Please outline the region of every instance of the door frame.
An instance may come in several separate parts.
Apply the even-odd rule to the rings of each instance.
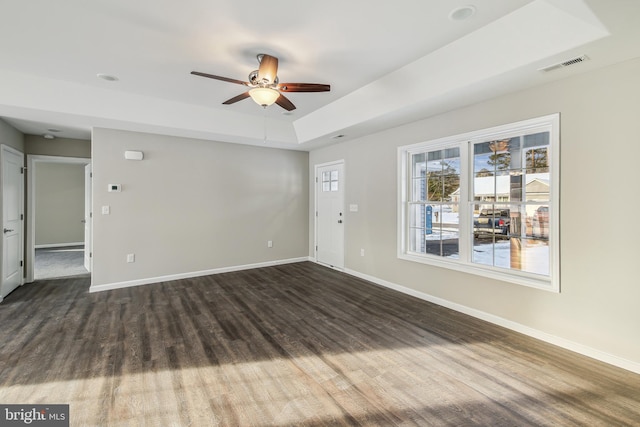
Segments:
[[[84,197],[85,197],[84,204],[84,249],[84,266],[90,274],[92,271],[92,241],[93,239],[92,232],[92,165],[93,164],[89,163],[84,166],[84,182],[85,186]]]
[[[314,231],[313,258],[317,264],[318,262],[318,253],[317,249],[318,245],[318,202],[320,183],[319,181],[318,170],[325,167],[337,165],[342,165],[343,171],[343,175],[340,182],[344,191],[344,197],[346,200],[346,164],[344,159],[331,161],[314,165],[314,209],[313,213],[314,223]],[[345,239],[343,239],[343,246],[342,250],[343,254],[343,260],[344,260],[345,248]],[[343,212],[345,212],[344,207],[347,204],[343,198]],[[343,262],[343,268],[331,267],[340,270],[344,270],[344,261]],[[347,224],[346,220],[344,227],[346,228]]]
[[[21,151],[6,144],[0,144],[0,165],[4,164],[4,152],[6,151],[21,157],[22,159],[22,169],[24,172],[24,158],[25,154]],[[21,229],[20,249],[20,253],[24,252],[25,221],[23,220],[21,223],[22,231]],[[24,213],[25,188],[24,180],[21,187],[22,189],[19,202],[23,213]],[[0,173],[0,200],[4,199],[4,184],[3,173]],[[4,276],[4,259],[0,259],[0,273],[3,277],[0,277],[0,286]],[[25,274],[25,266],[23,262],[22,268],[22,272],[20,280],[20,286],[24,285],[25,281],[24,272]],[[4,225],[4,209],[0,213],[0,218]],[[0,302],[2,302],[3,298],[0,293]],[[4,240],[1,244],[4,245]],[[4,252],[1,256],[4,257]]]
[[[27,155],[27,216],[26,227],[27,225],[26,252],[26,282],[30,283],[34,281],[35,259],[35,219],[36,215],[35,196],[36,181],[35,174],[35,168],[38,163],[82,164],[86,165],[93,163],[91,158],[68,157],[43,155]],[[92,224],[90,224],[89,228],[92,228]]]

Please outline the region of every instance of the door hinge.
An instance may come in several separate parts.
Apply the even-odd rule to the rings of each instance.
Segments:
[[[90,259],[92,256],[92,252],[90,252],[89,255]]]
[[[25,167],[21,167],[20,171],[22,175],[23,173],[24,175],[24,172],[28,169]]]
[[[90,176],[91,179],[93,177],[93,173],[91,171]]]
[[[316,211],[315,214],[316,217],[318,217],[318,211]]]
[[[318,177],[316,177],[315,180],[316,183],[318,183]]]
[[[316,244],[315,250],[317,251],[318,250],[318,246]]]
[[[22,214],[20,214],[20,220],[23,220],[24,219],[24,215]]]
[[[23,261],[20,261],[20,267],[24,266],[23,265]]]
[[[90,218],[92,218],[92,212],[90,212],[89,215]]]

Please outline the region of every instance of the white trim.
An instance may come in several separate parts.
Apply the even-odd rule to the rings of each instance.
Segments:
[[[140,279],[136,280],[98,285],[91,285],[90,289],[90,293],[151,284],[169,281],[199,277],[204,276],[245,270],[280,265],[309,261],[309,257],[295,258],[280,260],[262,262],[258,263],[234,266],[224,267],[213,269],[162,276]]]
[[[37,155],[27,154],[27,203],[26,226],[27,237],[26,238],[26,251],[25,267],[26,275],[25,282],[30,283],[35,280],[34,274],[35,264],[35,251],[36,247],[35,240],[35,214],[36,210],[35,203],[35,177],[34,170],[37,163],[81,164],[91,164],[92,158],[69,157],[44,155]],[[84,248],[89,250],[91,248]]]
[[[27,230],[25,226],[24,209],[26,191],[26,187],[23,181],[19,204],[21,204],[21,212],[23,216],[20,247],[20,252],[24,254],[25,246],[24,242],[25,240],[25,233]],[[4,161],[4,153],[5,151],[21,157],[21,167],[24,168],[24,162],[25,156],[24,152],[5,144],[0,144],[0,166]],[[26,282],[25,277],[25,271],[26,267],[25,258],[23,258],[21,278],[19,286],[23,286]],[[3,177],[3,173],[0,173],[0,202],[4,196],[3,192],[4,186]],[[0,259],[0,287],[1,287],[4,275],[3,269],[4,259]],[[4,211],[0,208],[0,220],[4,225]],[[3,298],[0,294],[0,302],[4,301]],[[0,246],[4,245],[4,242],[0,242]],[[0,247],[0,251],[4,249]]]
[[[14,154],[24,156],[24,153],[13,147],[5,144],[0,144],[0,149],[8,151],[13,153]]]
[[[85,242],[71,242],[69,243],[62,243],[50,244],[46,244],[34,245],[35,249],[56,248],[66,247],[77,246],[83,246]]]
[[[92,159],[83,157],[70,157],[60,156],[42,155],[28,154],[27,157],[34,161],[48,163],[71,164],[87,164],[91,163]]]
[[[640,363],[625,359],[597,349],[560,337],[548,333],[498,316],[437,297],[391,282],[353,270],[345,268],[344,272],[351,275],[384,287],[409,295],[471,316],[506,328],[511,330],[557,346],[594,359],[632,372],[640,374]]]

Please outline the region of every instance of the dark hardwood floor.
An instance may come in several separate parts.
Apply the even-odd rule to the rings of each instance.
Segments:
[[[0,403],[69,403],[71,425],[196,426],[402,425],[439,426],[605,426],[640,425],[640,376],[593,360],[476,319],[308,262],[90,294],[88,277],[37,282],[17,289],[0,304]]]

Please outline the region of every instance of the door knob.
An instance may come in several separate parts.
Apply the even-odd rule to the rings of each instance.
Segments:
[[[4,228],[3,231],[5,234],[11,232],[15,230],[11,229]]]
[[[85,224],[86,222],[87,221],[83,219],[82,221],[81,219],[81,223]]]
[[[342,220],[338,220],[338,223],[342,223]]]

